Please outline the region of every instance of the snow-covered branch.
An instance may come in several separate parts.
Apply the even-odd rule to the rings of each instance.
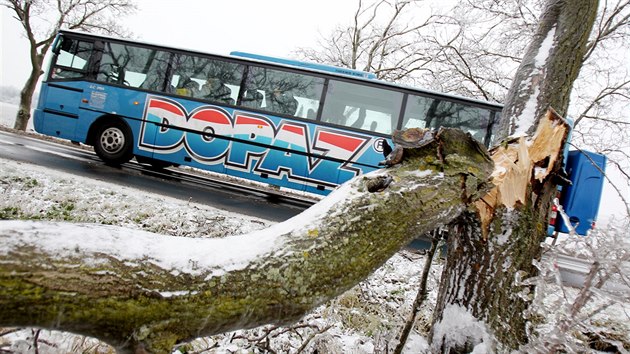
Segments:
[[[3,221],[0,228],[0,326],[35,326],[64,330],[99,337],[125,352],[142,347],[151,352],[168,352],[177,341],[267,323],[287,323],[295,320],[314,307],[348,289],[366,277],[412,239],[452,220],[484,189],[493,165],[482,146],[466,134],[457,130],[445,129],[437,133],[413,130],[411,136],[433,136],[425,146],[402,149],[402,160],[393,167],[355,178],[303,213],[287,221],[247,235],[220,239],[192,239],[160,235],[108,226],[43,222]]]

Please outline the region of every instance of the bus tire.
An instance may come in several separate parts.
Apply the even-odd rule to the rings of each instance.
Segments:
[[[129,127],[123,122],[119,120],[103,123],[97,129],[94,144],[94,149],[96,153],[106,164],[116,166],[120,165],[131,160],[133,156],[133,136]]]

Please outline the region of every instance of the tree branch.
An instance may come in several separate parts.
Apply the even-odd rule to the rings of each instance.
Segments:
[[[452,220],[485,189],[492,164],[484,148],[467,134],[454,129],[443,129],[436,133],[415,129],[400,135],[407,148],[396,147],[396,156],[387,160],[391,168],[355,178],[299,216],[260,232],[222,239],[194,239],[170,237],[103,226],[51,223],[3,221],[0,232],[0,326],[38,326],[90,335],[106,341],[123,351],[133,351],[139,348],[154,352],[169,352],[176,341],[269,323],[287,323],[295,320],[316,306],[348,289],[363,279],[414,238]],[[422,144],[409,143],[416,136],[423,137]]]

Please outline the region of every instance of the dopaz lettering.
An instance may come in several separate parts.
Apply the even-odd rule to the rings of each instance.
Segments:
[[[234,110],[233,114],[217,106],[202,105],[189,112],[176,101],[161,97],[149,96],[145,108],[139,142],[139,149],[157,154],[171,154],[184,149],[193,160],[205,165],[225,164],[225,168],[279,177],[285,174],[289,180],[314,183],[334,186],[357,175],[365,172],[366,166],[359,167],[352,164],[365,154],[376,154],[381,139],[319,126],[310,127],[305,123],[294,121],[281,120],[277,125],[267,116]],[[371,140],[375,140],[372,144],[368,144]]]

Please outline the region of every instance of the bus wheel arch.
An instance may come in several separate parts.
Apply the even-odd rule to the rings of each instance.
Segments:
[[[91,127],[88,136],[88,142],[93,145],[96,153],[106,164],[110,165],[117,166],[129,161],[133,156],[134,138],[130,127],[122,118],[115,116],[103,116],[96,121]]]

